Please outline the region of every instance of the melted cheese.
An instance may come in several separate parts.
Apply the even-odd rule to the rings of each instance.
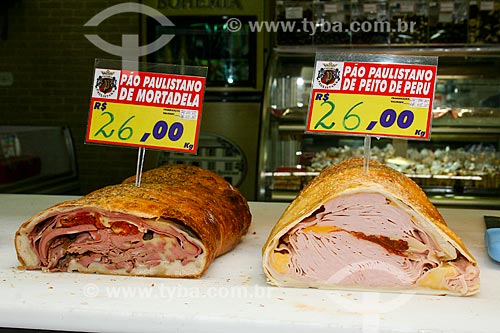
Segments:
[[[111,226],[110,221],[114,221],[113,222],[117,221],[115,217],[114,219],[103,215],[100,216],[100,221],[105,227],[110,228]],[[147,232],[147,228],[142,227],[130,221],[128,221],[124,219],[125,220],[119,220],[126,223],[128,223],[137,227],[139,231],[145,233]],[[117,229],[122,229],[115,226],[115,227],[117,231],[113,230],[116,234],[117,233],[120,231]]]
[[[287,253],[273,252],[270,262],[271,265],[278,273],[283,274],[287,272],[288,270],[288,266],[290,255],[287,251]]]
[[[457,270],[452,266],[448,264],[444,264],[440,266],[429,271],[421,278],[417,282],[418,286],[441,290],[444,289],[448,289],[447,279],[452,278],[458,274]]]
[[[324,234],[340,231],[343,230],[335,226],[322,225],[322,226],[317,225],[313,225],[303,229],[303,232],[314,232],[318,234]]]

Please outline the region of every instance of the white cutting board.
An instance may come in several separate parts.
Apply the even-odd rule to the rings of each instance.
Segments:
[[[18,264],[13,243],[14,234],[21,223],[42,209],[70,198],[59,196],[0,194],[0,327],[13,327],[92,332],[242,332],[412,332],[423,333],[452,332],[500,332],[500,265],[487,258],[483,240],[484,226],[482,218],[484,214],[500,215],[500,211],[484,211],[468,209],[440,209],[453,230],[462,237],[469,249],[478,260],[481,271],[481,294],[471,297],[430,296],[386,293],[280,288],[267,285],[261,267],[261,249],[271,228],[288,204],[250,202],[253,218],[252,226],[240,245],[233,251],[217,259],[201,279],[171,279],[93,275],[74,273],[43,273],[39,271],[21,271],[16,268]]]

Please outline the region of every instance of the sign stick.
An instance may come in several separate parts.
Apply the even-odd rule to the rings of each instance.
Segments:
[[[140,187],[144,162],[145,153],[146,151],[144,147],[139,147],[138,152],[137,164],[136,171],[135,185],[138,187]]]
[[[365,136],[364,139],[364,159],[363,168],[365,173],[368,173],[369,164],[370,160],[371,140],[371,136]]]
[[[135,61],[118,62],[113,60],[96,59],[94,67],[94,75],[91,101],[85,142],[134,147],[138,147],[135,186],[140,188],[146,148],[175,151],[196,154],[201,120],[202,105],[208,68],[199,66],[185,66],[151,63],[140,64]]]

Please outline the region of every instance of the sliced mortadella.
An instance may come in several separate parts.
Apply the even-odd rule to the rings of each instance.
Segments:
[[[37,269],[41,268],[48,271],[61,271],[76,270],[90,273],[97,270],[117,274],[126,274],[136,271],[146,270],[154,275],[157,270],[174,276],[178,270],[184,274],[196,274],[204,265],[205,257],[204,253],[205,249],[201,241],[186,227],[172,221],[161,221],[141,219],[131,215],[113,212],[109,212],[92,209],[75,209],[49,218],[32,231],[28,236],[32,250],[37,256],[41,265],[29,269]]]

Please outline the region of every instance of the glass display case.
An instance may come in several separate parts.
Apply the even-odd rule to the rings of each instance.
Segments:
[[[257,130],[248,130],[259,128],[261,105],[263,94],[265,69],[271,47],[270,32],[263,29],[255,32],[256,24],[269,21],[271,8],[266,0],[238,1],[172,1],[142,0],[141,3],[157,10],[156,14],[141,15],[141,44],[152,49],[143,60],[148,62],[195,66],[204,66],[208,68],[201,121],[199,148],[196,156],[160,152],[150,153],[146,159],[145,168],[154,167],[168,163],[183,163],[197,165],[218,173],[241,191],[248,200],[256,200],[256,186],[259,134]],[[168,37],[172,39],[154,52],[153,45],[163,37]]]
[[[500,52],[498,48],[422,49],[387,48],[383,49],[357,49],[352,52],[434,55],[439,57],[438,75],[432,117],[431,141],[372,138],[371,158],[385,163],[406,174],[421,186],[435,204],[500,208]],[[363,157],[363,137],[332,135],[318,135],[304,134],[316,49],[299,47],[281,47],[275,49],[270,61],[263,106],[259,168],[259,188],[258,199],[268,201],[292,201],[302,187],[327,166],[352,156]]]
[[[80,183],[72,136],[68,127],[55,126],[36,126],[28,125],[24,126],[0,125],[0,193],[27,193],[50,194],[80,194]]]
[[[154,18],[147,21],[148,42],[153,42],[163,35],[172,35],[176,37],[161,49],[149,55],[148,60],[150,62],[187,65],[208,67],[207,88],[233,87],[238,88],[256,88],[257,74],[256,66],[257,52],[257,44],[256,35],[251,33],[248,22],[257,20],[255,16],[239,16],[234,18],[242,24],[242,28],[236,32],[229,29],[227,23],[228,17],[222,16],[188,17],[171,17],[172,26],[161,26]]]
[[[275,44],[280,46],[293,45],[383,45],[387,44],[404,45],[442,45],[485,44],[496,45],[500,44],[500,0],[451,0],[445,1],[425,0],[275,0],[275,19],[289,27],[302,27],[290,33],[288,29],[279,29],[276,35]],[[304,21],[315,24],[316,30],[302,28]]]

